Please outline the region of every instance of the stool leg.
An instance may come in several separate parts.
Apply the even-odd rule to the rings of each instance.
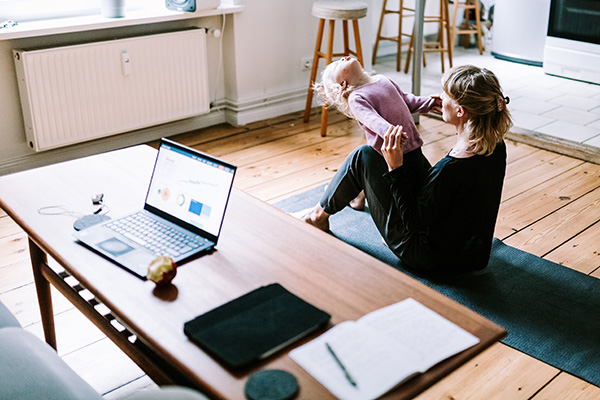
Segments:
[[[376,64],[376,60],[379,41],[380,41],[382,28],[386,9],[387,1],[388,0],[383,0],[382,10],[378,28],[376,39],[373,50],[372,60],[372,64],[374,65]]]
[[[481,28],[480,13],[479,2],[478,0],[474,0],[475,10],[476,26],[476,30],[477,42],[480,55],[484,54],[483,53],[483,49],[481,37]]]
[[[360,62],[361,66],[365,67],[364,66],[363,56],[361,43],[359,29],[358,20],[352,20],[353,24],[353,30],[355,42],[357,60]]]
[[[349,43],[349,35],[348,24],[348,20],[342,20],[343,38],[343,42],[344,48],[343,52],[344,56],[350,55],[351,53]],[[328,63],[332,61],[333,60],[329,61],[328,62]]]
[[[332,62],[333,54],[334,31],[335,25],[335,20],[329,20],[328,39],[326,58],[326,66]],[[322,107],[321,123],[320,136],[325,137],[327,132],[328,110],[328,106],[324,103]],[[347,28],[346,33],[347,35]]]
[[[470,12],[469,8],[465,8],[464,11],[465,30],[468,30],[470,26]],[[469,48],[470,46],[470,35],[463,34],[463,44],[464,48]],[[465,3],[467,6],[470,0],[465,0]]]
[[[404,18],[402,14],[402,10],[404,9],[404,0],[399,0],[398,3],[398,45],[396,53],[396,71],[399,71],[403,68],[400,66],[402,63],[402,21]]]
[[[445,59],[444,54],[446,50],[444,46],[444,38],[445,34],[444,29],[444,18],[443,5],[445,0],[440,0],[439,18],[438,27],[438,46],[440,54],[441,60],[441,70],[443,74],[445,71]]]
[[[402,36],[403,14],[403,0],[399,0],[399,7],[398,16],[399,20],[398,25],[398,36],[397,51],[396,70],[399,71],[401,70],[401,62],[402,40]]]
[[[411,36],[408,47],[406,59],[404,72],[407,73],[408,73],[409,66],[413,48],[414,40],[414,31],[413,34]]]
[[[453,9],[452,31],[452,51],[454,48],[456,40],[456,36],[457,26],[456,27],[457,20],[458,4],[458,0],[454,0]]]
[[[446,34],[447,48],[449,63],[450,68],[454,67],[453,66],[452,59],[453,58],[452,54],[452,50],[451,38],[452,38],[450,30],[449,17],[448,0],[442,0],[443,4],[441,10],[443,13],[443,21]]]
[[[444,36],[443,21],[443,17],[442,19],[443,14],[441,14],[442,1],[440,1],[440,19],[438,25],[438,47],[441,59],[441,70],[443,74],[445,71],[445,67],[444,46]]]
[[[325,137],[327,133],[328,109],[325,103],[322,107],[321,123],[320,134],[321,137]]]
[[[335,20],[329,20],[328,37],[327,49],[327,53],[325,54],[326,64],[327,65],[331,63],[333,58],[333,50],[334,38]]]
[[[320,52],[324,30],[325,20],[320,18],[319,24],[314,55],[313,62],[309,84],[308,92],[304,115],[304,122],[308,122],[310,117],[310,113],[312,108],[313,90],[313,84],[315,83],[318,66],[318,62],[320,58]]]

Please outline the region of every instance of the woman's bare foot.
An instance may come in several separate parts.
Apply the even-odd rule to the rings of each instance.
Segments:
[[[366,201],[366,197],[363,189],[358,195],[358,196],[349,203],[349,206],[354,209],[359,211],[363,211],[365,209]]]
[[[330,214],[326,213],[318,203],[315,207],[293,214],[297,218],[326,232],[330,231],[329,230],[329,218]]]

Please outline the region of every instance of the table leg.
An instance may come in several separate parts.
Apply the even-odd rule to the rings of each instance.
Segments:
[[[47,255],[29,238],[29,249],[35,283],[43,328],[46,342],[56,350],[57,346],[56,341],[55,329],[50,284],[46,278],[42,275],[42,269],[48,264]]]

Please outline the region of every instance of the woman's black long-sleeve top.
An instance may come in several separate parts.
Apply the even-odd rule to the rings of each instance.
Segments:
[[[408,183],[407,171],[400,167],[384,175],[390,182],[397,213],[393,213],[398,219],[397,241],[391,240],[390,247],[400,258],[406,267],[417,269],[456,270],[477,270],[485,267],[489,260],[495,225],[497,219],[506,167],[506,145],[501,141],[490,156],[477,155],[467,158],[457,158],[447,155],[431,168],[419,192],[414,194]]]

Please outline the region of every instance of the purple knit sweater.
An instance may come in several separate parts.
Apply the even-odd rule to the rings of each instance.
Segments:
[[[349,105],[356,120],[366,133],[367,144],[379,152],[383,142],[383,137],[390,126],[401,125],[408,136],[404,149],[404,153],[414,150],[422,146],[423,142],[413,121],[412,113],[427,113],[434,104],[434,99],[430,97],[420,97],[402,91],[397,83],[382,75],[376,75],[379,79],[374,82],[363,85],[355,89],[348,98]]]

